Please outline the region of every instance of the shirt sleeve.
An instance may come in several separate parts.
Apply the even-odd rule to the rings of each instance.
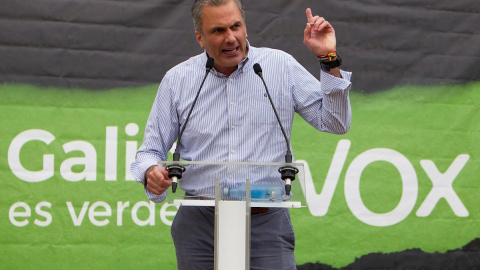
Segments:
[[[351,81],[350,81],[352,73],[341,70],[340,71],[342,78],[335,77],[321,70],[321,82],[323,97],[322,103],[324,110],[322,118],[324,122],[329,123],[332,133],[339,134],[344,134],[350,129],[352,113],[349,97],[349,92],[351,88]]]
[[[315,128],[320,131],[336,134],[344,134],[349,130],[351,122],[351,115],[352,115],[349,97],[349,91],[351,88],[351,72],[341,71],[342,78],[338,78],[323,71],[320,74],[320,81],[313,76],[302,66],[294,60],[292,60],[289,73],[291,77],[290,82],[294,101],[295,111],[306,121]]]
[[[131,164],[131,171],[133,176],[138,183],[145,184],[145,172],[152,166],[157,165],[159,161],[167,160],[169,151],[176,139],[178,132],[178,116],[174,105],[173,96],[170,85],[170,81],[168,73],[162,81],[157,92],[146,126],[142,145],[137,152],[135,161]],[[166,192],[161,195],[156,195],[145,189],[145,193],[150,200],[157,203],[163,201],[166,197]]]

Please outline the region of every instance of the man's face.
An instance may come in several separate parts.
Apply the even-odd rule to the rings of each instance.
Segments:
[[[226,4],[219,6],[204,6],[202,10],[202,28],[203,34],[195,30],[197,40],[201,47],[204,48],[210,57],[214,58],[214,66],[217,71],[227,75],[231,74],[237,69],[238,65],[247,56],[247,37],[246,26],[239,9],[234,1],[231,1]]]

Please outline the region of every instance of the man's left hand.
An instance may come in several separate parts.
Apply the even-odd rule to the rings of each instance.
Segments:
[[[336,42],[335,31],[331,24],[322,17],[317,16],[313,16],[310,8],[307,8],[306,11],[307,23],[306,27],[304,31],[304,43],[312,52],[318,56],[321,55],[325,55],[336,51]]]

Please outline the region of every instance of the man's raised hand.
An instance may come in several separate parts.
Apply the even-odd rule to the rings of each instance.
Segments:
[[[322,17],[317,15],[313,16],[310,8],[307,8],[306,11],[307,22],[306,27],[304,31],[304,43],[311,51],[317,55],[325,55],[336,51],[336,42],[335,31],[331,24]]]

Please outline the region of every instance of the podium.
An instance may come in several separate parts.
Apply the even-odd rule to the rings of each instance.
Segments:
[[[250,269],[250,229],[251,209],[256,207],[265,208],[299,208],[305,206],[306,198],[302,188],[304,184],[304,169],[302,163],[265,163],[243,162],[215,162],[182,161],[174,163],[185,167],[182,178],[178,180],[179,188],[175,194],[169,194],[167,201],[175,205],[184,207],[193,206],[215,206],[215,252],[214,256],[215,270],[241,270]],[[278,170],[285,166],[292,166],[299,170],[294,181],[292,181],[292,191],[289,196],[285,194],[285,183]],[[171,165],[173,161],[160,161],[159,166]]]

